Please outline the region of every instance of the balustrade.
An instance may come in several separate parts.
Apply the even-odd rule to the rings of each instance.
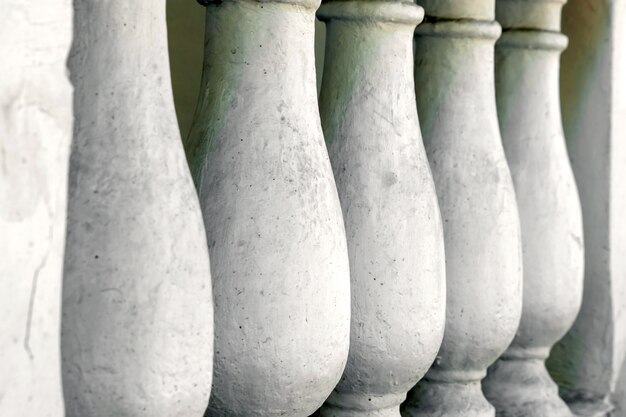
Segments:
[[[504,32],[496,47],[496,87],[498,111],[505,151],[513,177],[521,219],[524,266],[524,289],[522,318],[514,342],[491,369],[484,385],[485,394],[501,416],[570,416],[571,412],[559,396],[556,384],[551,379],[544,364],[552,346],[567,332],[579,311],[582,294],[583,247],[580,205],[575,182],[569,163],[562,130],[559,95],[559,58],[567,43],[567,38],[559,33],[561,1],[497,0],[497,17],[504,25]]]
[[[70,146],[72,96],[65,66],[71,39],[71,1],[0,0],[0,109],[0,310],[3,320],[0,342],[0,416],[301,417],[315,412],[324,417],[393,417],[408,416],[620,417],[626,414],[626,260],[626,228],[620,214],[626,210],[624,122],[619,116],[626,111],[626,1],[571,0],[565,7],[563,35],[559,19],[566,0],[441,0],[395,1],[329,0],[318,11],[328,30],[319,111],[314,62],[314,22],[319,0],[198,0],[206,7],[205,52],[200,96],[184,151],[176,123],[167,55],[165,0],[106,1],[74,0],[73,41],[68,65],[74,89],[74,140]],[[559,68],[564,112],[562,124],[559,96]],[[568,38],[573,42],[558,66]]]
[[[321,410],[321,416],[400,416],[399,406],[433,361],[442,339],[445,316],[445,268],[442,227],[435,189],[420,133],[414,92],[412,39],[415,26],[422,18],[424,10],[414,4],[393,2],[331,1],[320,8],[318,15],[327,25],[325,66],[320,101],[322,122],[344,215],[350,261],[352,306],[350,352],[343,377]]]
[[[494,411],[481,392],[481,381],[487,369],[504,351],[514,336],[521,313],[522,267],[519,217],[512,182],[503,151],[496,112],[494,84],[494,44],[500,33],[500,27],[494,20],[494,1],[450,1],[418,1],[426,9],[426,22],[417,28],[415,42],[415,80],[418,111],[420,115],[425,146],[433,173],[443,220],[446,257],[447,303],[446,326],[442,345],[434,364],[425,377],[411,393],[403,408],[404,416],[492,416]]]
[[[74,39],[69,66],[75,89],[74,139],[70,164],[70,185],[63,304],[62,348],[65,401],[68,417],[109,416],[153,416],[184,417],[202,416],[208,402],[211,386],[213,341],[212,295],[208,252],[200,210],[177,127],[172,98],[167,52],[164,0],[136,0],[132,2],[82,0],[75,2]]]
[[[314,12],[320,4],[314,0],[272,1],[228,1],[207,3],[203,85],[191,133],[185,147],[200,197],[211,255],[216,315],[214,384],[207,416],[308,416],[321,405],[339,380],[347,359],[349,345],[350,311],[348,255],[340,204],[321,129],[316,90],[314,58]]]
[[[71,133],[71,87],[65,72],[65,64],[71,40],[71,3],[67,0],[52,0],[41,3],[31,0],[1,0],[0,6],[0,169],[0,359],[0,416],[27,416],[64,417],[61,381],[60,349],[61,289],[66,216],[67,172]]]
[[[623,366],[626,346],[626,264],[623,255],[626,251],[626,225],[623,214],[626,210],[626,188],[622,185],[626,174],[626,126],[624,117],[626,107],[626,1],[615,1],[570,0],[563,10],[563,32],[569,36],[570,44],[562,58],[561,81],[561,95],[563,103],[563,119],[570,157],[580,194],[582,208],[585,242],[585,269],[584,292],[581,310],[571,330],[555,347],[548,363],[551,373],[561,387],[562,396],[578,416],[605,416],[615,406],[619,407],[610,414],[614,416],[626,416],[626,380],[621,381],[624,391],[620,392],[619,372]]]

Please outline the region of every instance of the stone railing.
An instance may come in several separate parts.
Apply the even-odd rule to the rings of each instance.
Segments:
[[[498,0],[329,0],[203,0],[206,22],[204,64],[198,102],[189,134],[180,135],[173,101],[168,55],[165,0],[0,0],[0,285],[0,417],[196,417],[209,416],[518,417],[626,416],[626,220],[626,190],[621,180],[626,173],[626,2],[621,0]],[[315,74],[315,16],[326,25],[324,69]],[[318,101],[316,78],[323,77]]]

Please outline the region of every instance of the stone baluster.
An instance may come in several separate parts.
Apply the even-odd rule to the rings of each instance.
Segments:
[[[202,206],[211,256],[216,319],[214,384],[207,416],[308,416],[320,406],[340,379],[348,355],[350,326],[349,268],[345,233],[339,200],[321,128],[316,90],[314,59],[314,15],[319,0],[260,1],[227,0],[222,2],[207,1],[204,76],[204,84],[194,122],[186,147]]]
[[[318,15],[327,25],[325,67],[320,102],[322,121],[344,215],[350,260],[352,311],[350,355],[342,379],[321,410],[321,415],[327,417],[372,416],[400,416],[400,406],[407,393],[425,373],[434,359],[442,339],[445,319],[445,267],[442,226],[434,185],[420,133],[414,92],[412,39],[415,26],[423,18],[423,9],[413,4],[387,1],[331,1],[320,8]]]
[[[64,390],[68,417],[110,416],[123,417],[157,416],[200,417],[206,408],[210,394],[212,367],[212,297],[207,245],[198,201],[186,162],[174,112],[167,54],[164,0],[107,1],[93,0],[75,0],[74,42],[69,62],[71,77],[75,87],[75,114],[74,139],[70,164],[70,193],[64,285],[62,343]]]
[[[0,271],[0,412],[0,416],[14,417],[23,416],[64,417],[61,381],[60,347],[61,291],[66,215],[67,173],[71,134],[71,86],[67,78],[65,65],[71,41],[71,2],[67,0],[53,0],[42,2],[31,0],[1,0],[0,5]]]
[[[511,178],[502,147],[496,111],[494,84],[494,44],[500,33],[500,27],[494,20],[494,1],[423,0],[419,2],[426,10],[426,22],[417,28],[415,66],[417,101],[426,149],[435,181],[444,227],[447,288],[447,315],[444,339],[436,361],[425,377],[411,393],[403,408],[404,416],[492,416],[494,411],[481,392],[481,381],[487,369],[505,350],[513,338],[520,318],[522,297],[522,267],[519,217]]]
[[[555,347],[548,363],[551,373],[561,387],[561,394],[576,414],[583,416],[603,416],[621,401],[621,406],[613,415],[626,417],[626,379],[623,392],[619,392],[619,370],[623,365],[626,346],[626,221],[626,188],[623,181],[626,176],[626,84],[626,1],[570,0],[563,10],[563,32],[570,38],[570,45],[563,55],[561,69],[561,95],[563,106],[563,120],[572,167],[579,189],[582,208],[585,242],[585,274],[583,300],[581,310],[571,330]]]
[[[591,412],[585,414],[588,416],[592,416],[594,417],[599,416],[603,417],[607,416],[622,417],[626,416],[626,360],[622,360],[622,367],[617,378],[611,377],[610,393],[608,395],[614,404],[613,414],[601,413],[593,413]],[[618,346],[622,350],[624,346],[623,340]],[[616,381],[614,386],[612,381]],[[620,298],[623,302],[624,297]],[[613,369],[612,372],[616,372]],[[584,415],[583,413],[579,413]]]
[[[567,43],[567,38],[559,32],[562,1],[497,0],[497,17],[503,26],[504,32],[496,47],[496,87],[498,111],[505,151],[513,177],[521,219],[524,267],[524,289],[522,318],[514,341],[498,362],[491,368],[483,386],[486,395],[501,416],[568,416],[572,413],[559,396],[557,387],[548,374],[545,363],[551,348],[570,328],[579,310],[582,296],[583,248],[581,212],[576,186],[568,158],[562,130],[559,95],[559,58]]]

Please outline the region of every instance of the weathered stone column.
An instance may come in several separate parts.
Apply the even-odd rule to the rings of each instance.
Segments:
[[[318,16],[327,22],[327,43],[324,74],[320,102],[322,121],[344,214],[350,259],[352,304],[350,353],[343,377],[321,411],[321,415],[327,417],[372,416],[400,416],[399,408],[407,393],[425,373],[433,361],[441,342],[445,318],[445,264],[442,227],[435,189],[420,133],[414,92],[412,39],[415,26],[423,18],[423,9],[411,3],[390,2],[332,1],[319,8]]]
[[[31,0],[0,0],[0,268],[0,416],[64,417],[61,383],[60,337],[62,266],[65,237],[68,161],[71,136],[72,105],[71,86],[66,76],[66,62],[71,40],[71,2],[67,0],[52,0],[41,3]]]
[[[132,2],[91,0],[75,0],[74,42],[69,66],[75,89],[75,115],[74,140],[70,165],[70,193],[64,287],[62,344],[64,389],[68,417],[128,417],[153,416],[200,417],[206,408],[211,388],[213,324],[211,285],[207,246],[200,210],[177,127],[173,104],[167,55],[164,0],[136,0]]]
[[[440,1],[429,0],[421,2],[427,13],[426,22],[417,28],[415,66],[418,111],[421,117],[425,145],[435,181],[444,227],[447,282],[447,319],[443,343],[435,363],[424,379],[410,394],[404,409],[405,416],[493,416],[494,410],[482,395],[480,382],[488,368],[506,348],[514,336],[521,312],[522,280],[520,226],[512,181],[502,147],[496,111],[494,84],[494,44],[500,33],[500,27],[494,20],[494,1]]]
[[[348,255],[340,204],[321,128],[316,90],[314,60],[314,15],[319,0],[260,1],[227,0],[207,3],[204,75],[205,88],[201,95],[191,134],[186,145],[202,206],[211,256],[214,285],[216,322],[215,372],[211,402],[206,416],[307,416],[322,404],[339,380],[346,362],[349,345],[350,308]]]
[[[604,416],[618,402],[624,404],[611,415],[626,417],[626,392],[619,393],[619,369],[623,366],[626,347],[626,224],[626,188],[623,183],[626,176],[626,73],[626,2],[622,0],[611,1],[571,0],[563,10],[563,31],[570,39],[570,45],[563,55],[561,66],[561,91],[564,125],[572,167],[579,189],[582,208],[585,240],[585,275],[582,308],[571,330],[554,348],[548,364],[554,378],[561,387],[561,394],[576,414],[583,416]]]
[[[626,416],[626,360],[622,360],[622,367],[618,377],[615,383],[616,387],[609,395],[615,405],[615,407],[612,414],[608,414],[615,417],[622,417]],[[586,415],[594,416],[594,414],[588,412]],[[600,415],[604,417],[606,414],[595,413]],[[621,348],[624,345],[620,345]],[[578,413],[582,415],[584,413]]]
[[[563,1],[497,0],[497,17],[505,29],[496,49],[496,87],[498,111],[505,151],[513,177],[521,219],[524,267],[523,311],[519,329],[512,344],[501,358],[490,370],[484,385],[485,394],[501,416],[520,416],[547,417],[568,416],[572,413],[559,396],[557,387],[544,366],[551,348],[569,329],[576,317],[581,304],[584,260],[581,213],[577,190],[566,150],[561,121],[559,93],[559,58],[567,43],[567,38],[560,33],[560,12]]]

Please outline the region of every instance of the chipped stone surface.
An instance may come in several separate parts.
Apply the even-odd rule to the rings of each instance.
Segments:
[[[177,127],[173,104],[167,53],[164,0],[137,0],[130,2],[91,0],[75,0],[74,41],[69,63],[75,94],[74,141],[70,165],[70,198],[63,303],[63,329],[62,338],[63,372],[67,417],[201,417],[206,408],[211,388],[213,337],[212,297],[208,251],[200,210]]]
[[[206,46],[204,73],[205,84],[187,148],[204,215],[212,263],[216,314],[214,387],[207,416],[307,416],[322,404],[340,378],[348,355],[350,320],[349,270],[344,227],[336,187],[322,134],[317,104],[314,58],[314,11],[320,5],[313,0],[296,4],[281,2],[226,1],[207,5]]]
[[[414,28],[424,15],[421,8],[411,4],[382,2],[337,1],[324,4],[317,14],[327,23],[326,70],[324,74],[320,104],[323,125],[343,210],[350,255],[352,310],[350,355],[342,379],[321,410],[321,417],[400,416],[399,406],[408,392],[426,372],[432,363],[442,340],[445,317],[445,265],[442,226],[434,184],[420,133],[414,90],[412,41]]]
[[[59,332],[60,328],[62,263],[64,250],[68,159],[71,137],[71,86],[67,78],[65,64],[71,40],[71,3],[67,0],[34,1],[30,0],[1,0],[0,5],[0,174],[0,350],[0,416],[17,416],[63,417],[64,413],[61,384]]]

